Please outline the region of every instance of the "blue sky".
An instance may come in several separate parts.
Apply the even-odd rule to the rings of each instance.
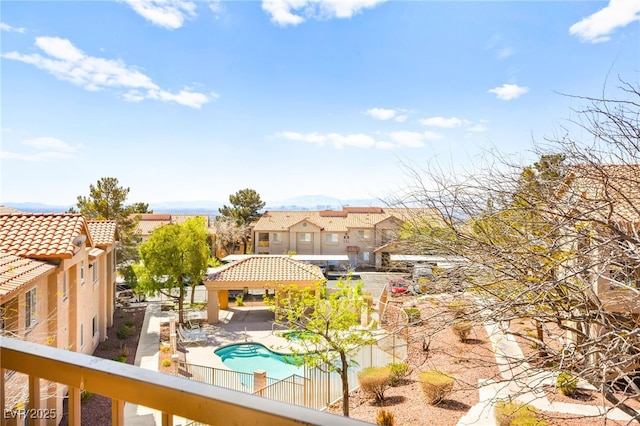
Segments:
[[[637,84],[640,71],[640,4],[637,0],[581,1],[474,1],[292,0],[252,1],[128,0],[124,1],[0,2],[1,72],[1,203],[30,201],[61,205],[75,204],[76,195],[86,195],[90,184],[102,177],[114,177],[131,189],[128,202],[224,200],[241,188],[253,188],[268,202],[311,193],[346,199],[384,197],[401,187],[407,179],[403,163],[425,165],[435,161],[456,168],[470,165],[489,148],[528,159],[534,142],[557,136],[581,101],[559,93],[596,97],[618,85],[618,77]]]

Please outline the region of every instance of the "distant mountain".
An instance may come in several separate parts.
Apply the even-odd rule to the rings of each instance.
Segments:
[[[266,201],[265,210],[340,210],[344,207],[351,206],[367,207],[372,206],[384,207],[384,205],[379,199],[349,199],[345,200],[322,195],[306,195],[297,197],[288,198],[277,201]],[[155,213],[198,214],[217,215],[219,208],[228,203],[205,200],[197,201],[168,201],[149,203],[149,208]],[[66,212],[71,206],[62,206],[50,205],[34,202],[14,203],[6,202],[5,206],[31,213],[57,213]]]
[[[13,208],[19,210],[23,212],[32,213],[62,213],[68,211],[72,206],[70,205],[66,206],[50,205],[39,203],[34,202],[12,203],[7,202],[2,205]]]
[[[363,207],[374,206],[378,206],[382,207],[383,203],[379,200],[375,199],[349,199],[345,200],[322,195],[304,195],[306,196],[293,197],[274,202],[267,202],[265,209],[270,210],[340,210],[344,207],[351,206],[359,206]]]

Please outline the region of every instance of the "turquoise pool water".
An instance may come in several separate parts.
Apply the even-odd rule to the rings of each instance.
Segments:
[[[282,379],[295,374],[304,376],[304,367],[300,358],[295,356],[282,354],[272,351],[262,344],[254,343],[241,343],[231,345],[215,350],[214,353],[221,358],[224,365],[233,370],[249,373],[252,373],[257,370],[265,370],[268,378]]]

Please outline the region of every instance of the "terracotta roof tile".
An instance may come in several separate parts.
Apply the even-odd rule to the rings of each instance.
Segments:
[[[316,282],[325,279],[319,266],[281,256],[254,256],[230,264],[222,267],[205,278],[205,281],[216,281],[239,282],[256,281],[273,282],[296,281],[305,282],[309,281]]]
[[[111,220],[91,220],[86,222],[93,241],[96,246],[111,246],[116,242],[117,236],[117,226],[115,221]]]
[[[82,234],[89,235],[86,220],[79,214],[25,213],[23,214],[8,214],[0,215],[0,251],[25,257],[44,258],[56,257],[61,258],[71,258],[77,248],[73,243],[74,238]],[[92,246],[92,241],[89,236],[87,244]]]
[[[305,220],[316,225],[327,232],[345,232],[352,228],[371,228],[383,221],[390,218],[395,218],[401,221],[406,221],[420,217],[430,216],[441,219],[442,215],[434,209],[427,209],[375,208],[370,207],[350,207],[334,213],[328,210],[316,211],[269,211],[264,213],[254,226],[253,231],[288,231],[290,227]]]
[[[171,224],[171,221],[156,220],[146,221],[140,220],[137,226],[136,233],[143,235],[150,235],[158,228],[165,225]]]
[[[27,259],[11,254],[0,252],[0,300],[19,288],[56,269],[56,266],[50,264],[42,261]]]

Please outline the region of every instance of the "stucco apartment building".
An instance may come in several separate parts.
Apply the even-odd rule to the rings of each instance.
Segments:
[[[79,214],[52,214],[8,213],[0,211],[0,338],[15,338],[91,355],[99,343],[106,339],[107,327],[112,325],[114,312],[116,265],[115,246],[117,235],[116,223],[112,221],[88,221]],[[7,371],[4,378],[5,382],[4,408],[26,407],[29,397],[29,387],[25,378]],[[61,420],[63,397],[67,390],[63,386],[41,380],[39,395],[43,408],[54,410],[57,417],[47,420],[46,424],[56,425]]]
[[[168,224],[183,224],[188,218],[198,217],[203,218],[205,227],[209,235],[211,235],[215,232],[211,229],[210,219],[208,215],[193,215],[171,214],[159,214],[152,213],[148,214],[136,214],[131,216],[138,219],[136,234],[139,242],[143,242],[147,240],[156,229]]]
[[[293,252],[299,255],[348,255],[350,267],[372,267],[380,264],[379,254],[374,251],[397,238],[398,231],[405,222],[427,217],[442,217],[439,213],[429,209],[399,209],[375,207],[345,207],[341,210],[297,211],[266,211],[252,228],[253,252],[257,254],[285,254]]]

